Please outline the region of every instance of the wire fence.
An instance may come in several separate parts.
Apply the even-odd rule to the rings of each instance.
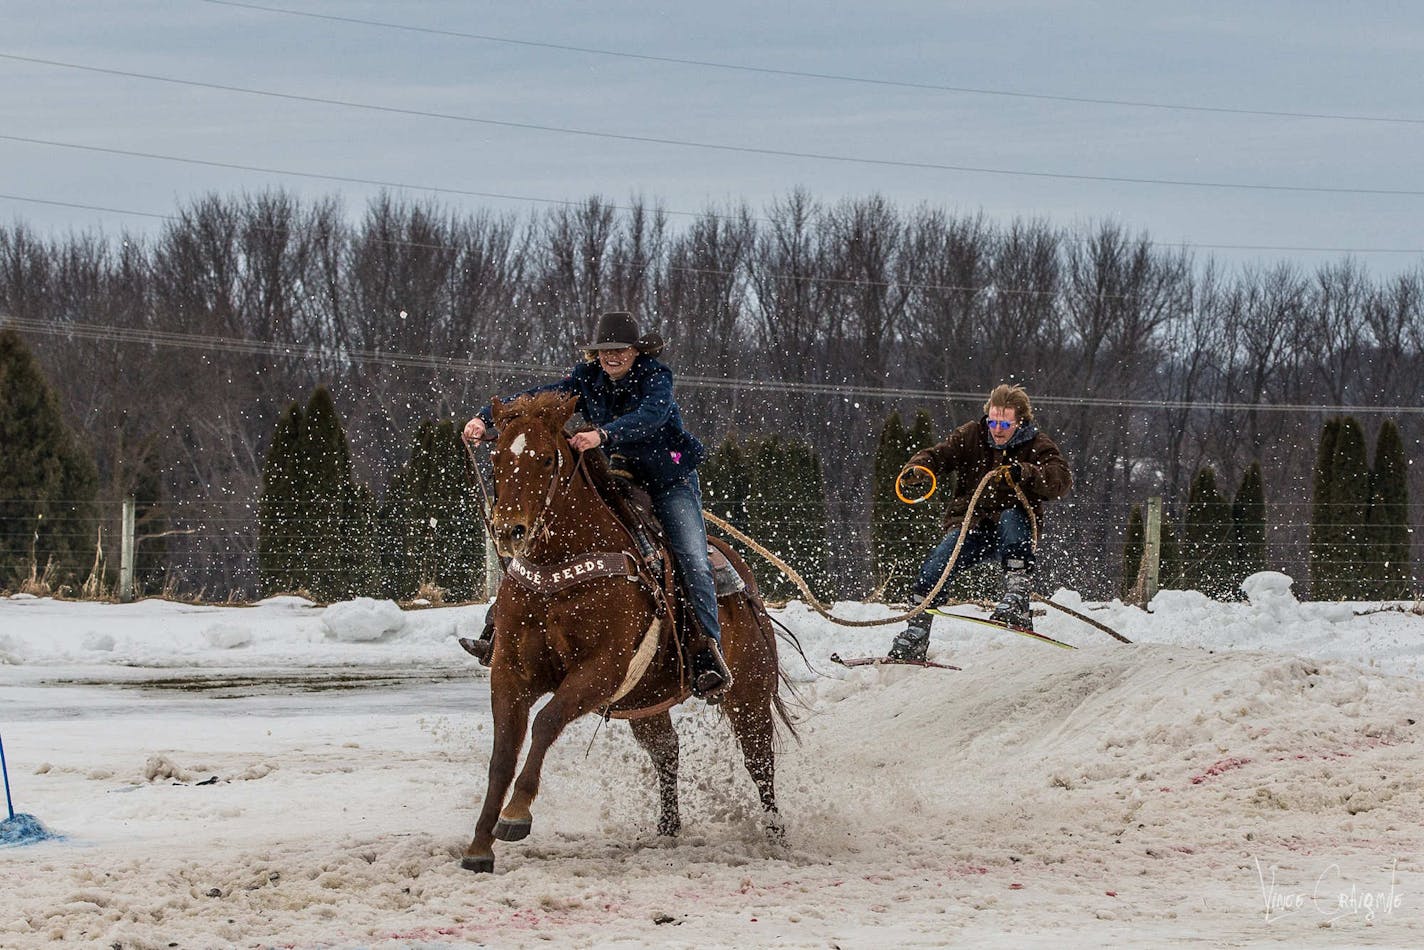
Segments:
[[[134,571],[148,589],[226,591],[226,600],[255,598],[262,588],[263,565],[256,501],[237,497],[156,504],[147,523],[162,530],[146,536],[141,522],[135,536]],[[867,515],[835,517],[793,500],[767,499],[750,506],[760,519],[745,526],[781,556],[808,556],[827,565],[844,562],[856,565],[833,576],[847,597],[860,597],[881,587],[885,537],[877,537],[877,521]],[[1047,582],[1082,590],[1086,595],[1112,596],[1121,586],[1129,510],[1146,499],[1101,502],[1067,500],[1047,505],[1039,567]],[[1312,572],[1399,573],[1402,561],[1368,546],[1382,537],[1377,526],[1361,524],[1348,537],[1312,540],[1311,514],[1323,506],[1310,501],[1280,501],[1266,504],[1265,566],[1308,582]],[[109,503],[56,523],[56,530],[43,529],[41,539],[76,552],[100,550],[102,570],[111,575],[116,570],[120,543],[119,505]],[[405,543],[412,536],[435,534],[423,517],[395,523],[371,522],[373,569],[422,570],[432,553],[410,549]],[[299,532],[287,541],[302,557],[301,573],[312,578],[333,577],[352,570],[332,560],[350,552],[350,544],[320,532]],[[893,526],[894,561],[915,567],[942,538],[948,527],[926,516],[916,524]],[[12,580],[44,567],[27,561],[36,520],[32,515],[4,514],[0,516],[0,538],[12,538],[9,548],[19,559],[4,567]],[[1178,561],[1233,558],[1242,550],[1235,537],[1187,538],[1173,518]],[[1417,525],[1410,523],[1403,567],[1416,593],[1424,584],[1412,554]],[[341,509],[334,505],[326,515],[297,515],[283,520],[287,526],[331,525]],[[1082,558],[1083,538],[1092,533],[1102,557]],[[35,498],[2,498],[0,506],[37,507],[43,503]],[[484,526],[472,515],[463,529],[481,537]],[[484,561],[471,558],[466,567],[473,576],[484,572]],[[45,500],[50,507],[81,504],[78,500]],[[320,502],[291,506],[297,510],[328,505]],[[1327,504],[1323,507],[1359,509],[1359,505]]]

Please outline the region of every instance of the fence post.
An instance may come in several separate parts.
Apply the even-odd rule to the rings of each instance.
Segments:
[[[132,602],[134,595],[135,557],[135,517],[136,503],[133,494],[124,498],[122,509],[121,550],[119,588],[119,600],[124,603]]]
[[[1162,517],[1162,496],[1156,495],[1148,498],[1143,561],[1144,572],[1143,601],[1144,608],[1158,592],[1160,561]]]

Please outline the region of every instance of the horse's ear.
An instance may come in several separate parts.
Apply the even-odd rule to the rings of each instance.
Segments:
[[[491,398],[491,416],[494,422],[496,429],[500,427],[506,410],[505,406],[498,397]]]
[[[570,394],[558,405],[557,409],[558,419],[560,427],[571,418],[576,408],[579,398],[579,394]]]

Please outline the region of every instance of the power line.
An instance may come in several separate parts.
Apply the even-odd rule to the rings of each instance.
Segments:
[[[1424,255],[1424,248],[1348,247],[1230,244],[1194,242],[1168,242],[1149,240],[1150,246],[1191,250],[1273,251],[1348,254],[1393,254]],[[180,215],[124,209],[5,193],[0,193],[0,199],[171,221],[181,221]],[[457,192],[463,195],[471,195],[537,204],[545,204],[569,207],[584,205],[585,201],[493,193]],[[724,220],[736,220],[737,216],[721,214],[711,211],[692,212],[659,208],[662,214],[700,218],[708,217]],[[442,250],[460,250],[457,246],[381,238],[383,244]],[[946,285],[910,284],[855,280],[856,285],[908,286],[952,290],[972,290],[977,288],[954,287]],[[179,162],[191,161],[180,157],[134,153],[120,153],[140,157]],[[449,190],[431,186],[399,185],[404,189],[441,193]],[[49,145],[82,149],[87,147],[39,140],[20,140],[32,144]],[[669,268],[701,273],[726,275],[725,271],[691,268]],[[628,206],[608,204],[610,209],[626,212],[636,210]],[[769,219],[751,214],[749,220],[766,224]],[[270,174],[301,175],[305,173],[274,170]],[[1065,234],[1063,239],[1076,244],[1082,240]],[[255,225],[258,230],[279,230]],[[1039,291],[1014,291],[1029,293],[1046,293]],[[19,139],[1,134],[0,138]],[[235,170],[248,170],[238,165]]]
[[[274,91],[64,62],[0,52],[1,59],[212,90],[385,113],[469,123],[495,127],[691,149],[870,166],[1069,181],[1245,191],[1401,197],[1424,197],[1424,190],[1268,184],[1048,172],[893,159],[860,157],[821,152],[798,151],[601,131],[413,109]]]
[[[1259,109],[1040,93],[988,88],[950,85],[729,63],[689,58],[674,57],[524,39],[504,36],[422,27],[383,21],[293,10],[231,0],[201,0],[207,3],[269,13],[485,42],[658,63],[866,85],[995,97],[1160,110],[1303,119],[1415,125],[1424,125],[1424,119],[1352,113],[1332,113]]]
[[[55,322],[5,316],[6,324],[20,331],[50,335],[234,353],[430,369],[458,372],[490,371],[519,376],[544,378],[566,375],[567,366],[494,360],[463,359],[369,350],[322,349],[297,344],[108,326],[78,322]],[[935,401],[982,401],[984,393],[890,387],[875,388],[835,383],[825,384],[679,374],[677,378],[680,386],[715,390],[813,394],[844,399],[919,399]],[[1424,415],[1424,406],[1349,406],[1318,404],[1256,403],[1225,401],[1154,400],[1082,396],[1034,396],[1040,405],[1150,410],[1230,410],[1237,411]]]
[[[958,292],[975,294],[991,288],[984,286],[949,285],[920,282],[835,277],[815,274],[795,275],[771,273],[757,275],[776,281],[811,281],[827,285],[865,287],[899,287],[905,289]],[[737,272],[713,268],[699,268],[662,262],[632,262],[609,260],[608,265],[615,268],[650,268],[658,265],[667,271],[734,278]],[[460,251],[459,246],[379,238],[381,244],[436,250]],[[993,287],[995,292],[1003,295],[1057,297],[1061,290],[1040,290],[1004,287]],[[73,207],[89,207],[67,202],[57,202],[0,194],[0,198]],[[123,154],[181,162],[190,160],[181,158],[124,152]],[[133,213],[171,221],[182,221],[182,216],[135,212]],[[1098,294],[1097,300],[1129,300],[1132,296],[1120,294]],[[281,233],[284,229],[253,225],[258,230]],[[116,209],[92,208],[96,210],[127,213]],[[581,202],[561,201],[555,203],[573,205]],[[13,139],[17,137],[0,134],[0,139]],[[620,210],[628,211],[633,209],[609,205]],[[89,148],[85,146],[65,146],[77,148]]]

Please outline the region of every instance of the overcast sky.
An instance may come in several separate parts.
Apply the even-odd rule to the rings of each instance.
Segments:
[[[745,201],[756,211],[798,185],[826,203],[878,193],[906,208],[925,203],[1000,221],[1029,216],[1069,226],[1110,218],[1163,242],[1188,242],[1227,262],[1332,261],[1341,253],[1284,248],[1351,248],[1374,273],[1392,273],[1424,262],[1424,4],[1400,2],[1045,2],[1041,0],[679,3],[266,0],[267,10],[195,0],[1,0],[0,222],[24,221],[47,235],[82,229],[154,231],[164,216],[199,195],[284,188],[306,197],[338,195],[354,217],[377,187],[287,173],[400,183],[411,198],[433,197],[457,209],[489,208],[520,213],[597,194],[621,204],[637,194],[677,213]],[[75,69],[89,67],[404,110],[547,127],[538,129],[301,101]],[[65,147],[82,146],[265,169],[231,169]],[[1159,108],[1038,97],[1116,100],[1197,108]],[[873,83],[759,71],[778,70],[877,80]],[[373,21],[361,24],[272,11],[276,9]],[[1210,183],[1206,187],[1094,178]],[[738,69],[638,57],[698,60]],[[975,88],[1014,96],[915,86]],[[653,138],[720,148],[601,136]]]

